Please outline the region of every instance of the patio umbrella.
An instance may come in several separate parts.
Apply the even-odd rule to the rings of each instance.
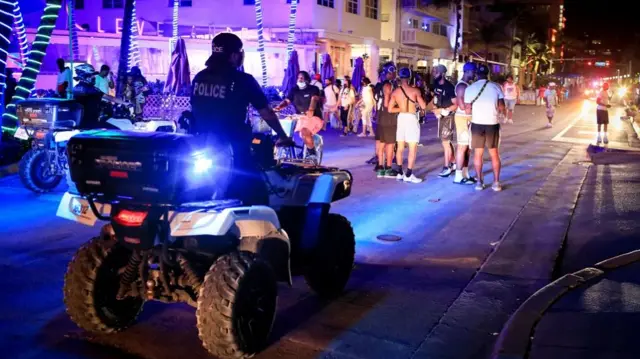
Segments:
[[[356,91],[360,91],[362,79],[366,76],[364,66],[364,60],[360,57],[358,57],[355,61],[354,69],[352,75],[352,84],[356,90]]]
[[[326,78],[331,78],[335,76],[334,70],[331,58],[329,54],[325,53],[323,56],[321,67],[321,75],[323,84],[325,83]]]
[[[190,75],[190,71],[184,39],[179,38],[174,49],[172,56],[171,64],[165,85],[164,92],[168,92],[172,94],[177,95],[180,89],[191,84]]]
[[[288,96],[290,91],[296,86],[297,76],[299,71],[300,71],[299,67],[298,56],[297,51],[292,51],[289,59],[288,64],[283,81],[281,90],[284,96]]]

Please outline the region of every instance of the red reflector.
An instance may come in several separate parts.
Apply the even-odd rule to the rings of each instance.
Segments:
[[[124,226],[132,227],[141,226],[146,217],[148,213],[146,212],[140,212],[125,210],[121,210],[114,219],[116,222]]]
[[[128,178],[128,173],[123,171],[110,171],[110,176],[114,178],[124,178],[124,179]]]
[[[35,133],[35,138],[38,139],[43,139],[45,137],[45,133],[40,131],[39,131]]]

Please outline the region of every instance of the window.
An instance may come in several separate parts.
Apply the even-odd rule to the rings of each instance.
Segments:
[[[84,0],[75,0],[74,7],[77,10],[83,10],[84,8]]]
[[[123,9],[124,7],[124,0],[103,0],[102,2],[104,10],[105,9]]]
[[[243,0],[243,5],[255,5],[255,0]]]
[[[377,20],[378,18],[378,0],[365,0],[365,16],[372,19]]]
[[[346,11],[349,13],[358,15],[358,0],[347,0],[346,5]]]
[[[417,19],[409,19],[408,21],[409,27],[416,29],[418,29],[419,28],[419,24]]]
[[[286,2],[287,4],[291,4],[291,1],[293,0],[287,0]],[[300,4],[300,0],[298,0],[297,3]],[[256,1],[254,0],[253,0],[254,2]]]
[[[329,7],[330,8],[334,8],[334,0],[317,0],[317,4],[321,6]]]
[[[192,7],[192,0],[179,0],[179,7]],[[168,0],[168,5],[169,7],[173,7],[174,5],[174,0]],[[248,0],[245,0],[245,5],[247,1]]]
[[[422,26],[422,30],[426,32],[430,32],[430,28],[431,28],[429,23],[423,23]]]
[[[441,23],[440,28],[440,35],[443,36],[448,36],[448,27],[446,25],[442,25]]]

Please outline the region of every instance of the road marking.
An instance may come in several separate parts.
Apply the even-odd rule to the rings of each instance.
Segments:
[[[560,141],[561,138],[574,126],[579,122],[582,117],[582,114],[580,114],[564,129],[557,135],[551,140],[554,141]]]

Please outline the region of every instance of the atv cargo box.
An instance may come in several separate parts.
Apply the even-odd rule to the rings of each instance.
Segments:
[[[71,100],[52,98],[43,98],[41,99],[29,99],[18,102],[16,108],[16,113],[21,125],[25,127],[46,129],[53,128],[71,128],[78,127],[82,118],[83,112],[83,106],[75,101]]]
[[[71,177],[79,193],[86,196],[98,196],[111,201],[125,200],[144,203],[178,204],[188,202],[210,200],[214,192],[214,177],[212,173],[216,169],[209,150],[202,139],[188,135],[156,132],[130,132],[111,130],[93,130],[78,134],[70,139],[68,145],[69,166]]]

